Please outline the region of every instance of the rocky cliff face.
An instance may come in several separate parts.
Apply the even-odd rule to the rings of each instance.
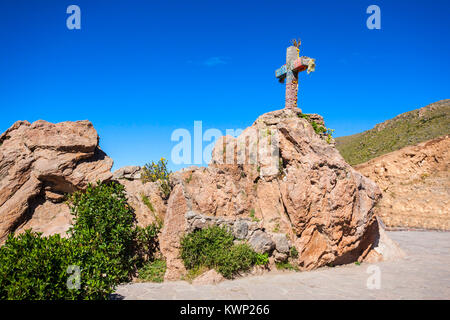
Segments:
[[[175,173],[172,177],[175,187],[169,199],[165,221],[160,240],[161,249],[167,260],[168,270],[165,279],[176,280],[185,271],[179,256],[179,238],[190,227],[185,214],[190,211],[204,215],[237,219],[246,218],[261,222],[263,232],[276,234],[284,233],[298,250],[298,263],[302,269],[307,270],[329,264],[341,264],[364,259],[380,259],[382,253],[379,226],[373,209],[382,194],[376,184],[359,173],[346,163],[335,147],[316,133],[311,125],[296,111],[284,109],[262,115],[237,138],[226,136],[219,140],[214,148],[211,165],[206,168],[191,167]],[[275,157],[278,150],[280,157]]]
[[[383,197],[374,210],[388,227],[415,228],[450,230],[450,137],[449,135],[404,148],[373,159],[363,164],[358,165],[354,168],[376,182],[383,192]]]
[[[26,121],[19,121],[0,136],[0,243],[4,241],[8,233],[21,231],[28,228],[48,234],[59,233],[64,234],[70,224],[71,219],[68,206],[64,202],[64,194],[84,188],[89,182],[104,181],[109,180],[112,176],[110,171],[113,161],[104,154],[98,147],[98,134],[89,121],[67,122],[53,124],[43,121],[37,121],[32,124]]]

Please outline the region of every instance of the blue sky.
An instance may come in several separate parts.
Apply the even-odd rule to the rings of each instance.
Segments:
[[[230,0],[225,1],[97,0],[45,1],[1,0],[0,7],[0,132],[4,131],[18,120],[34,121],[40,119],[52,122],[89,119],[101,135],[101,148],[115,160],[115,169],[127,165],[140,165],[163,156],[169,158],[175,143],[170,140],[171,133],[179,127],[192,131],[195,119],[203,121],[203,129],[214,128],[222,130],[248,127],[260,114],[284,107],[284,85],[278,83],[273,72],[284,63],[286,48],[293,37],[302,38],[301,54],[316,58],[316,73],[300,75],[299,105],[305,113],[318,113],[324,116],[327,126],[335,129],[336,137],[360,132],[396,115],[450,97],[450,18],[450,0],[421,1],[391,0],[304,1]],[[366,26],[366,8],[373,3],[381,8],[381,30],[369,30]],[[81,7],[81,30],[70,30],[66,28],[67,8],[71,3]],[[181,167],[170,163],[172,170]]]

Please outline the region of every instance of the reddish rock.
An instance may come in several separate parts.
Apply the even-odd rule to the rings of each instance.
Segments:
[[[181,276],[186,270],[182,261],[180,258],[180,239],[187,227],[185,215],[188,210],[188,206],[183,189],[181,185],[176,185],[168,201],[168,208],[164,222],[164,226],[161,233],[159,241],[160,243],[160,249],[166,260],[167,268],[165,276],[165,280],[179,280]]]
[[[197,285],[211,285],[216,284],[226,279],[223,276],[213,269],[204,273],[192,281],[192,284]]]
[[[376,182],[383,192],[383,197],[374,210],[388,227],[450,230],[450,200],[449,196],[450,182],[450,136],[446,135],[441,137],[420,143],[418,145],[405,147],[399,150],[380,156],[362,164],[356,165],[355,169]]]
[[[374,207],[382,194],[376,184],[356,171],[346,163],[332,143],[328,143],[326,137],[316,133],[310,123],[300,116],[299,110],[285,109],[263,114],[237,138],[227,136],[219,139],[214,149],[210,167],[190,167],[172,174],[171,183],[174,187],[168,200],[164,200],[157,183],[141,183],[138,167],[129,167],[115,173],[114,179],[124,185],[131,205],[135,210],[139,225],[145,226],[158,219],[165,220],[160,236],[160,249],[167,262],[166,280],[178,280],[186,271],[180,256],[180,238],[187,232],[210,225],[227,225],[239,240],[251,242],[258,251],[271,253],[270,262],[286,260],[292,245],[299,251],[297,261],[301,269],[308,270],[328,264],[341,264],[356,261],[370,261],[399,256],[401,251],[384,233],[374,213]],[[90,122],[84,121],[53,124],[43,121],[32,123],[18,122],[0,136],[0,243],[11,232],[20,232],[30,227],[45,234],[64,233],[70,225],[70,214],[64,200],[64,194],[83,189],[90,182],[111,180],[112,161],[99,149],[97,133]]]
[[[184,270],[179,255],[179,238],[186,230],[185,212],[191,211],[209,216],[235,218],[248,218],[260,222],[266,231],[285,234],[298,251],[297,261],[301,269],[308,270],[329,264],[343,264],[383,254],[379,246],[389,247],[380,236],[379,225],[373,209],[382,194],[376,184],[356,171],[343,159],[333,143],[329,144],[323,136],[316,134],[310,123],[301,117],[298,110],[283,109],[262,115],[237,138],[227,136],[219,139],[214,149],[211,164],[206,168],[191,167],[173,174],[172,181],[176,186],[170,198],[162,239],[165,244],[163,252],[169,260],[166,278],[177,279]],[[280,157],[268,157],[279,150]]]
[[[0,136],[0,243],[4,241],[9,232],[20,232],[26,228],[32,228],[45,234],[59,233],[64,234],[70,224],[70,215],[67,205],[63,202],[64,194],[85,188],[89,182],[104,181],[109,180],[112,175],[110,171],[113,161],[102,152],[98,145],[99,138],[92,124],[88,121],[66,122],[55,124],[40,120],[31,124],[26,121],[19,121]]]
[[[163,199],[159,185],[155,182],[142,183],[140,178],[136,180],[120,179],[116,180],[124,186],[126,191],[128,202],[132,207],[134,209],[137,221],[140,226],[145,227],[156,222],[164,221],[167,208],[167,202]]]

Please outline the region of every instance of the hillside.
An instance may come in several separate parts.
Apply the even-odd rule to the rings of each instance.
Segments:
[[[450,136],[447,135],[398,150],[373,159],[365,163],[355,166],[356,170],[377,183],[384,195],[375,208],[375,212],[383,221],[389,227],[450,230]]]
[[[450,134],[450,99],[446,99],[431,104],[421,108],[401,114],[391,119],[376,125],[373,129],[349,136],[339,137],[335,139],[337,148],[348,163],[352,165],[363,163],[369,160],[387,153],[398,150],[404,147],[413,145],[445,135]]]

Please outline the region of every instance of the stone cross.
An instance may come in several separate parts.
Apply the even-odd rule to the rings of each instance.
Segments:
[[[298,77],[298,73],[305,70],[309,72],[314,71],[315,65],[315,59],[310,58],[305,56],[299,57],[299,49],[295,46],[291,46],[287,48],[286,55],[286,64],[280,68],[275,71],[276,76],[282,84],[286,80],[286,85],[285,108],[297,108]]]

